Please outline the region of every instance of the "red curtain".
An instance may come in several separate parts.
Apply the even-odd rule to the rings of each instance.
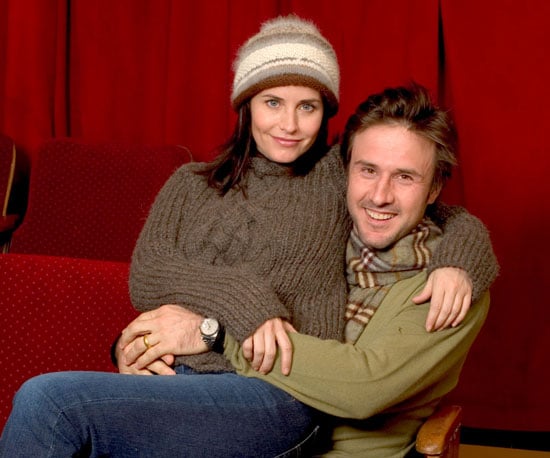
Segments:
[[[13,137],[18,145],[29,147],[35,145],[38,139],[51,136],[67,134],[67,58],[67,15],[68,11],[67,2],[62,0],[26,0],[20,1],[0,0],[0,130]]]
[[[67,135],[78,137],[135,141],[180,143],[190,148],[197,159],[210,158],[212,149],[225,140],[232,128],[235,117],[228,104],[232,76],[231,63],[239,46],[258,29],[260,23],[278,14],[296,13],[313,20],[334,44],[342,66],[342,109],[332,128],[337,133],[358,101],[374,90],[414,78],[436,91],[438,74],[438,0],[398,0],[390,11],[385,1],[348,0],[346,11],[336,15],[332,0],[287,0],[254,2],[249,0],[213,0],[206,2],[178,0],[97,0],[90,2],[59,0],[0,0],[0,25],[5,38],[0,45],[0,55],[5,54],[0,74],[5,83],[0,93],[0,129],[12,135],[28,155],[39,141],[46,137]]]
[[[550,4],[545,0],[530,0],[520,3],[510,0],[391,0],[212,0],[201,2],[190,0],[0,0],[0,130],[14,138],[21,155],[31,159],[34,146],[45,137],[66,136],[148,143],[179,143],[189,148],[197,160],[212,158],[212,149],[227,138],[235,118],[229,106],[232,60],[239,45],[258,29],[260,22],[276,15],[293,12],[314,21],[334,45],[341,65],[341,110],[332,123],[333,134],[340,130],[352,109],[372,91],[414,80],[427,86],[454,115],[460,132],[460,166],[445,195],[448,201],[465,205],[489,226],[503,272],[492,289],[493,304],[489,319],[469,358],[453,400],[464,405],[467,425],[485,428],[550,430],[549,360],[550,337],[547,331],[549,302],[543,284],[550,275],[543,238],[548,231],[548,186],[545,175],[549,170],[548,118],[550,67],[545,52],[550,44]]]
[[[549,232],[549,191],[550,153],[548,105],[550,98],[547,87],[550,80],[548,53],[550,42],[550,3],[545,1],[529,1],[521,3],[511,0],[492,2],[463,1],[442,1],[442,25],[445,47],[445,79],[460,137],[462,203],[489,226],[502,270],[492,292],[492,309],[485,327],[466,366],[456,397],[470,399],[468,419],[477,424],[550,431],[549,349],[550,301],[544,286],[550,276],[549,251],[544,240]]]

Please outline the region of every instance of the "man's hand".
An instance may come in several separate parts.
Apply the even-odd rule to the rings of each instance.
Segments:
[[[288,335],[289,332],[297,332],[295,328],[288,322],[279,318],[274,318],[267,321],[255,330],[253,335],[249,337],[243,342],[242,347],[244,357],[251,362],[251,366],[257,371],[263,374],[269,373],[273,368],[278,348],[281,353],[281,371],[283,375],[289,375],[292,363],[292,345]]]
[[[120,370],[126,373],[146,373],[169,374],[168,368],[173,364],[175,355],[188,355],[206,352],[208,348],[202,340],[199,329],[203,317],[177,305],[163,305],[157,309],[143,313],[130,323],[123,331],[119,341],[117,351]]]
[[[431,273],[423,290],[420,294],[413,298],[413,302],[419,304],[431,300],[430,310],[426,322],[426,327],[427,331],[441,330],[451,326],[456,326],[461,323],[470,308],[472,293],[472,282],[467,273],[460,268],[446,267],[436,269]]]

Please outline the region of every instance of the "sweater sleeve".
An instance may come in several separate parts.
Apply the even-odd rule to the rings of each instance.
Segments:
[[[484,291],[486,291],[498,275],[499,265],[493,250],[488,230],[479,219],[467,212],[463,207],[451,206],[438,202],[429,208],[429,216],[443,231],[443,236],[441,242],[435,252],[428,268],[428,273],[443,267],[457,267],[466,271],[473,283],[472,302],[476,302]]]
[[[202,188],[192,189],[194,181],[189,172],[182,168],[174,174],[159,193],[137,242],[131,262],[129,285],[132,303],[140,311],[150,310],[165,304],[179,304],[200,315],[216,317],[223,323],[228,331],[241,341],[253,332],[260,324],[273,317],[289,318],[289,312],[280,301],[269,283],[243,266],[227,266],[204,259],[192,259],[186,255],[181,240],[196,222],[193,217],[201,198]]]
[[[279,357],[274,368],[267,376],[254,371],[243,357],[238,344],[228,335],[225,341],[225,354],[239,374],[262,379],[284,390],[302,402],[328,414],[346,418],[365,419],[424,393],[434,396],[442,396],[453,388],[468,350],[477,335],[488,312],[489,298],[486,292],[460,326],[433,333],[426,332],[423,326],[430,304],[418,306],[411,303],[389,317],[383,310],[393,301],[402,304],[404,299],[394,287],[355,345],[341,343],[334,340],[323,340],[298,333],[290,334],[294,350],[291,374],[287,376],[281,375]]]

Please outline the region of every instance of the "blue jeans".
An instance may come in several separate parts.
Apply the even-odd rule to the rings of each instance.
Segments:
[[[232,373],[212,374],[194,374],[188,369],[180,367],[176,376],[139,376],[92,372],[65,372],[42,375],[28,380],[14,397],[14,407],[0,439],[0,457],[52,457],[59,458],[76,456],[149,457],[248,457],[304,456],[296,446],[316,428],[315,412],[284,392],[260,380],[246,378]]]

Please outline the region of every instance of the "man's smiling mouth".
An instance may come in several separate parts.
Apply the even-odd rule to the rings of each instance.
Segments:
[[[394,217],[396,215],[392,214],[375,212],[375,211],[367,209],[365,209],[367,214],[373,219],[382,221],[384,220],[388,220]]]

